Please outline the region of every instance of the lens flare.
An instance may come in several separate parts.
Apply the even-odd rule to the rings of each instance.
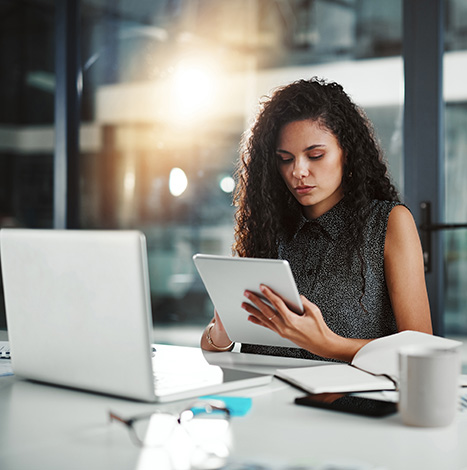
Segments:
[[[215,83],[215,75],[213,67],[201,61],[181,61],[176,68],[173,78],[173,94],[174,112],[179,119],[186,120],[197,118],[208,112],[214,101]]]

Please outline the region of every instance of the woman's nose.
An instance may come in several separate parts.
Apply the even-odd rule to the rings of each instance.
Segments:
[[[307,166],[303,161],[297,160],[294,165],[294,167],[292,173],[293,177],[297,179],[301,179],[307,176],[309,172]]]

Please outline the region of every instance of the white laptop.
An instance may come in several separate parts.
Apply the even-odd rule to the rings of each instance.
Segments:
[[[271,376],[220,367],[207,362],[200,348],[159,345],[151,345],[150,336],[152,328],[146,245],[145,236],[139,231],[1,229],[0,235],[1,259],[8,332],[14,374],[37,381],[144,401],[170,401],[269,383]]]

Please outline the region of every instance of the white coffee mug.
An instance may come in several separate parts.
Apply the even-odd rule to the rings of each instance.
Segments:
[[[403,423],[409,425],[430,427],[447,426],[453,421],[457,411],[458,401],[459,376],[461,368],[460,353],[458,348],[444,349],[412,346],[400,349],[399,354],[399,375],[400,379],[399,388],[399,409]]]

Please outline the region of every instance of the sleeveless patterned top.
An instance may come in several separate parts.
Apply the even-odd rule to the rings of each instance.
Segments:
[[[320,308],[324,319],[329,328],[339,335],[350,338],[373,338],[385,336],[397,332],[395,318],[393,313],[385,280],[384,265],[384,249],[388,218],[392,209],[401,203],[375,200],[371,203],[371,210],[363,234],[362,256],[365,261],[364,268],[365,289],[363,297],[362,264],[355,250],[349,260],[348,250],[349,236],[347,228],[353,214],[342,199],[337,205],[317,219],[310,220],[302,216],[293,235],[279,243],[279,258],[289,261],[299,292]],[[303,349],[242,344],[241,352],[315,359],[324,359]]]

